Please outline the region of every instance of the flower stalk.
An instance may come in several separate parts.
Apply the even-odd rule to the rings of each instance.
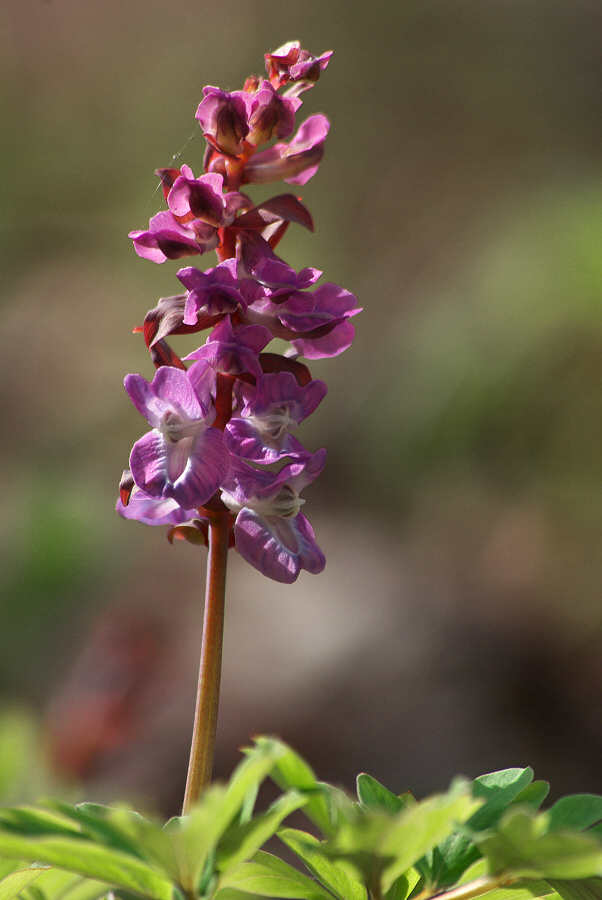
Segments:
[[[208,562],[201,657],[192,743],[183,807],[183,816],[189,812],[211,780],[217,723],[221,674],[227,562],[229,539],[229,512],[208,512]]]

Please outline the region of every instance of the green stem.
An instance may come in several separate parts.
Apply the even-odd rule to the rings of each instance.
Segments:
[[[229,512],[208,512],[209,523],[207,576],[201,657],[193,736],[183,808],[183,814],[187,814],[211,780],[219,698],[223,635],[226,577],[229,536]]]

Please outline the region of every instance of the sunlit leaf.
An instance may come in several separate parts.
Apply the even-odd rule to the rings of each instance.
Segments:
[[[269,838],[273,836],[283,820],[291,813],[305,804],[308,800],[302,794],[295,792],[290,792],[281,797],[271,806],[267,812],[240,826],[233,827],[226,833],[220,842],[217,855],[216,866],[220,872],[227,873],[251,857]]]
[[[495,824],[511,804],[522,798],[522,802],[531,807],[545,799],[544,782],[535,783],[539,786],[534,791],[532,783],[533,772],[531,768],[511,768],[480,776],[473,781],[471,787],[473,796],[482,800],[483,804],[467,822],[471,830],[482,831]],[[445,887],[455,884],[465,870],[479,858],[480,852],[469,836],[464,833],[454,833],[444,840],[418,867],[423,876],[433,889]]]
[[[15,897],[31,883],[41,875],[47,871],[47,867],[35,867],[26,869],[15,871],[3,878],[0,882],[0,900],[11,900]]]
[[[602,797],[597,795],[582,794],[564,797],[559,800],[547,811],[548,827],[549,831],[566,829],[582,831],[602,821]]]
[[[574,880],[550,880],[549,884],[553,887],[563,900],[602,900],[602,878],[590,878],[592,879]]]
[[[320,840],[305,832],[290,828],[279,830],[278,836],[303,862],[311,874],[340,900],[366,900],[366,889],[358,880],[348,875],[344,870],[325,855]]]
[[[550,786],[548,782],[541,780],[533,782],[521,791],[512,801],[512,805],[527,807],[532,811],[536,812],[548,795],[550,790]]]
[[[324,834],[330,834],[332,830],[332,822],[325,790],[319,784],[311,767],[286,744],[280,743],[283,753],[278,759],[271,773],[272,780],[283,790],[297,790],[309,795],[309,800],[304,809],[305,814],[316,824]],[[259,738],[255,740],[257,746],[264,746],[266,742],[272,739]]]
[[[559,900],[558,894],[554,890],[547,881],[539,880],[533,880],[496,888],[482,895],[488,900],[534,900],[534,898],[549,898],[549,900]]]
[[[101,846],[80,838],[58,837],[42,837],[28,838],[4,832],[0,834],[0,855],[53,865],[133,892],[157,900],[170,900],[172,889],[171,883],[154,872],[147,864],[124,853]]]
[[[214,900],[234,900],[235,895],[229,891],[234,891],[293,900],[332,900],[332,895],[313,880],[278,858],[263,851],[259,851],[253,861],[244,864],[221,880]]]
[[[545,813],[536,819],[518,810],[506,814],[497,831],[474,839],[489,862],[492,872],[507,872],[525,878],[581,879],[599,875],[602,871],[602,843],[586,834],[562,832],[544,832],[547,821]]]
[[[363,773],[357,776],[356,782],[358,799],[362,808],[368,811],[380,811],[393,814],[397,813],[404,809],[406,805],[403,800],[383,786],[375,779],[367,774]]]
[[[446,839],[456,824],[466,821],[480,805],[480,801],[469,795],[467,784],[458,783],[445,795],[439,795],[418,803],[401,814],[398,822],[388,835],[383,845],[384,854],[395,852],[395,861],[386,866],[383,875],[383,890],[388,890],[394,880],[415,864],[426,852]]]

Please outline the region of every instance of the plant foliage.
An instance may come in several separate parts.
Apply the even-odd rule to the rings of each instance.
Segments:
[[[539,811],[549,786],[533,779],[532,769],[507,769],[472,780],[455,779],[447,791],[418,801],[409,792],[398,796],[367,774],[358,775],[356,800],[329,784],[318,782],[310,767],[286,745],[273,738],[258,738],[227,784],[210,787],[190,815],[175,818],[162,825],[129,809],[54,801],[0,810],[0,900],[94,900],[105,897],[154,900],[258,900],[265,897],[286,900],[384,900],[469,900],[484,896],[489,900],[602,900],[602,797],[587,795],[564,797],[546,811]],[[255,810],[259,786],[269,776],[282,791],[266,810]],[[300,863],[298,868],[263,847],[274,835]],[[307,820],[307,830],[284,826],[285,818],[301,809]]]

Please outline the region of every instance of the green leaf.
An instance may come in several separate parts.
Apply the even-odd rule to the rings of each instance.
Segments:
[[[311,767],[286,744],[266,738],[258,738],[255,743],[259,747],[264,746],[265,742],[276,743],[282,748],[282,754],[278,759],[271,773],[271,778],[283,791],[290,790],[300,791],[310,796],[309,800],[304,809],[305,813],[323,833],[327,835],[332,833],[333,828],[330,810],[329,797],[323,785],[319,784]]]
[[[256,746],[245,751],[248,757],[237,767],[227,786],[213,786],[204,792],[198,805],[186,816],[173,819],[166,825],[179,867],[181,885],[188,891],[196,891],[209,856],[236,817],[240,815],[249,797],[272,770],[277,761],[286,753],[286,747],[276,740],[265,738],[257,742]]]
[[[226,827],[241,810],[249,793],[257,788],[272,771],[277,763],[287,753],[287,748],[280,741],[264,738],[247,752],[247,757],[236,769],[228,785],[222,815],[226,822]]]
[[[289,792],[281,797],[263,814],[240,826],[233,827],[227,832],[219,843],[217,855],[216,868],[223,873],[231,871],[250,858],[268,839],[274,835],[284,818],[307,802],[307,798],[297,792]]]
[[[276,857],[263,851],[258,851],[253,861],[245,863],[233,872],[220,879],[219,887],[214,900],[234,900],[239,891],[250,894],[281,898],[285,900],[332,900],[332,895],[310,878]]]
[[[549,831],[562,830],[573,830],[582,831],[602,821],[602,796],[582,794],[564,797],[557,801],[547,812]]]
[[[544,832],[547,825],[547,815],[543,814],[535,818],[517,810],[508,812],[501,822],[498,831],[474,837],[481,850],[488,859],[492,872],[506,872],[518,877],[529,878],[579,879],[597,876],[602,872],[602,843],[586,834],[561,832]]]
[[[553,888],[551,888],[547,881],[539,880],[536,881],[530,880],[525,882],[497,888],[482,895],[488,900],[533,900],[533,898],[550,898],[550,900],[559,900],[558,895]]]
[[[57,837],[28,838],[6,833],[0,833],[0,855],[53,865],[133,892],[157,900],[170,900],[172,891],[171,883],[158,875],[147,864],[124,853],[106,848],[81,838]]]
[[[392,829],[383,845],[384,854],[395,853],[395,861],[385,867],[383,874],[383,889],[386,891],[398,877],[415,864],[429,850],[446,839],[457,824],[465,821],[474,814],[480,803],[468,794],[468,785],[458,781],[446,795],[439,795],[418,803],[402,813],[396,826]]]
[[[290,828],[280,830],[277,835],[283,842],[290,849],[303,861],[309,872],[339,900],[366,900],[366,889],[359,881],[349,875],[325,855],[320,840],[305,832]]]
[[[37,866],[31,868],[15,871],[3,878],[0,882],[0,900],[11,900],[42,874],[49,868]]]
[[[175,817],[166,824],[164,830],[170,841],[178,866],[180,883],[188,892],[195,892],[208,858],[228,824],[224,825],[221,815],[226,791],[225,786],[213,785],[204,791],[200,803],[192,809],[188,816]]]
[[[483,830],[490,827],[498,821],[509,805],[525,788],[531,784],[534,772],[531,768],[512,768],[484,775],[475,779],[472,784],[473,797],[481,799],[485,802],[470,820],[470,827],[474,830]]]
[[[82,823],[92,836],[97,835],[102,839],[103,835],[106,842],[113,841],[116,849],[122,849],[136,855],[148,863],[157,871],[171,881],[177,881],[179,877],[179,868],[169,835],[156,823],[132,810],[124,808],[101,808],[95,813],[89,810],[88,803],[76,806],[76,812]]]
[[[37,881],[23,893],[22,900],[59,900],[96,900],[101,897],[105,897],[109,891],[111,886],[105,883],[84,877],[53,867],[47,869],[43,879]]]
[[[553,887],[563,900],[602,900],[602,878],[590,878],[592,879],[574,880],[549,880],[550,887]]]
[[[362,808],[366,811],[381,811],[387,813],[396,814],[406,807],[404,801],[380,784],[377,780],[366,774],[363,773],[357,776],[357,793],[359,802]]]
[[[458,822],[463,822],[476,811],[481,802],[470,796],[468,783],[457,781],[447,794],[435,796],[415,804],[393,816],[382,813],[358,813],[354,821],[342,822],[333,838],[325,844],[325,850],[332,858],[337,860],[373,890],[380,881],[382,890],[386,892],[398,878],[414,866],[428,851],[448,837]]]
[[[482,831],[493,826],[512,803],[522,802],[530,807],[545,798],[544,782],[537,782],[535,790],[532,784],[533,772],[531,768],[511,768],[480,776],[472,782],[471,789],[474,797],[482,800],[483,804],[468,821],[471,831]],[[455,833],[446,838],[418,867],[425,880],[433,890],[447,887],[456,883],[464,871],[479,858],[480,852],[470,837],[463,833]]]
[[[513,806],[521,806],[526,807],[531,811],[536,812],[548,795],[551,787],[547,781],[539,780],[532,783],[522,790],[512,801]]]
[[[71,836],[80,835],[80,828],[60,812],[24,806],[22,807],[0,809],[0,830],[26,836]]]
[[[385,896],[386,900],[406,900],[413,892],[421,877],[417,869],[411,868],[398,878],[389,889]]]

